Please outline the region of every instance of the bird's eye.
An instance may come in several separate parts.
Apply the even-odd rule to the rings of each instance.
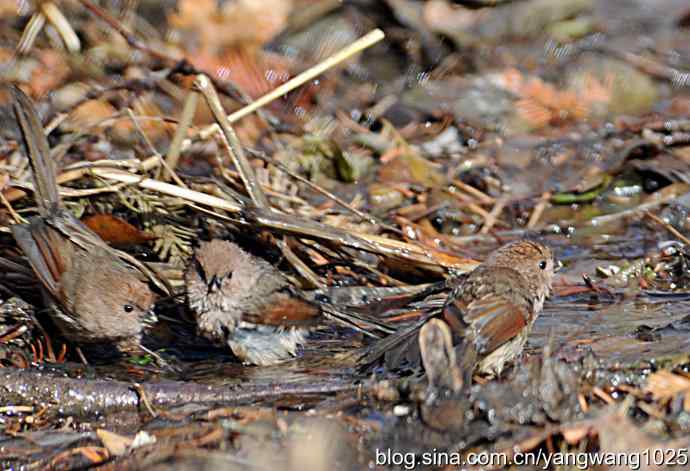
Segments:
[[[544,260],[543,260],[539,262],[539,267],[541,270],[545,270],[547,266],[547,262]]]
[[[129,304],[125,304],[123,307],[123,308],[126,313],[130,313],[134,311],[134,306],[133,306]]]

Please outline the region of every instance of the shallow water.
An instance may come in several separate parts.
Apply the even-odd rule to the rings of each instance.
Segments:
[[[632,278],[627,287],[611,288],[613,294],[589,292],[562,297],[554,296],[545,304],[544,311],[535,324],[534,330],[528,341],[528,351],[537,354],[551,338],[557,356],[567,359],[574,359],[590,353],[605,367],[633,367],[651,364],[686,356],[690,346],[690,325],[683,321],[690,312],[690,299],[683,299],[682,294],[647,292],[639,288],[637,279]],[[623,235],[614,236],[589,232],[586,237],[573,236],[571,244],[558,243],[556,251],[567,266],[558,274],[568,283],[582,283],[582,274],[587,272],[591,276],[599,266],[622,264],[654,251],[659,243],[668,240],[666,234],[653,232],[633,223]],[[593,276],[594,281],[607,287],[606,281]]]

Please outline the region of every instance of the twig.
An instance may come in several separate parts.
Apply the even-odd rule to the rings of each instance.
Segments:
[[[467,203],[467,208],[471,211],[477,214],[486,220],[490,219],[490,213],[477,204],[475,203]]]
[[[201,204],[236,213],[244,209],[239,204],[233,203],[227,200],[156,180],[139,176],[131,173],[118,170],[101,168],[91,169],[91,173],[97,176],[118,181],[129,184],[133,184],[137,185],[141,188],[147,189]]]
[[[60,190],[60,195],[70,198],[82,198],[105,193],[116,193],[122,190],[126,185],[121,183],[115,183],[117,184],[112,184],[102,187],[80,189],[68,188],[64,188]]]
[[[133,123],[138,132],[141,136],[144,142],[150,153],[158,159],[163,167],[167,170],[168,174],[171,175],[176,184],[184,188],[187,188],[187,186],[167,164],[143,130],[139,124],[137,117],[134,114],[132,110],[128,107],[126,111]]]
[[[379,29],[375,29],[364,36],[331,56],[320,63],[312,67],[253,102],[226,117],[231,124],[246,116],[276,99],[288,93],[296,88],[321,74],[330,68],[371,46],[385,37],[383,31]],[[199,137],[204,140],[216,133],[219,129],[217,125],[211,125],[200,132]]]
[[[592,392],[594,396],[598,397],[602,400],[608,404],[613,404],[616,402],[611,395],[607,393],[601,388],[597,386],[592,387]]]
[[[14,210],[10,203],[7,199],[2,191],[0,191],[0,200],[6,208],[16,223],[25,224],[28,222]]]
[[[98,6],[93,3],[89,0],[78,0],[86,9],[106,23],[123,37],[130,46],[143,51],[155,58],[159,60],[171,62],[177,62],[179,60],[162,53],[146,45],[129,32],[120,22]]]
[[[453,197],[461,202],[461,207],[465,207],[471,211],[485,219],[489,219],[489,212],[484,209],[468,197],[468,195],[455,191],[451,191],[449,188],[443,191],[449,195]]]
[[[326,284],[322,282],[316,274],[296,255],[288,243],[293,238],[289,236],[284,236],[283,239],[278,242],[278,244],[284,256],[293,266],[302,277],[309,282],[312,287],[323,289],[327,288]]]
[[[589,223],[594,226],[611,222],[621,218],[635,215],[644,212],[662,205],[676,198],[676,195],[671,193],[657,200],[641,204],[635,207],[615,213],[596,217],[591,219]]]
[[[462,180],[455,179],[452,183],[453,185],[467,193],[479,199],[482,203],[491,204],[495,204],[496,200],[478,189],[461,181]]]
[[[65,45],[65,46],[70,53],[75,53],[79,52],[81,48],[81,42],[68,21],[54,2],[50,1],[40,2],[40,10],[53,27],[57,30]]]
[[[541,217],[551,197],[551,192],[544,192],[541,196],[540,200],[537,203],[531,215],[527,225],[527,229],[533,229],[536,225]]]
[[[592,49],[612,56],[629,64],[642,72],[655,78],[665,80],[680,88],[690,86],[690,72],[682,72],[677,69],[661,64],[658,62],[641,56],[628,51],[622,51],[602,43],[595,45]]]
[[[172,173],[175,170],[177,166],[181,152],[182,143],[191,124],[197,108],[199,96],[199,91],[192,89],[188,94],[185,100],[183,110],[180,116],[179,123],[177,127],[171,143],[165,160]],[[170,173],[166,173],[165,178],[167,179],[173,175]]]
[[[690,119],[671,119],[665,120],[655,119],[652,121],[643,123],[640,129],[650,129],[655,131],[674,132],[679,132],[677,131],[686,132],[690,132]]]
[[[281,163],[269,157],[265,153],[255,150],[248,150],[252,155],[274,166],[291,177],[306,185],[313,190],[325,196],[362,219],[370,222],[397,234],[402,234],[401,230],[384,222],[378,218],[372,215],[363,212],[353,206],[325,189],[306,178],[292,171],[287,167]]]
[[[257,207],[269,209],[270,205],[247,159],[243,149],[235,132],[226,116],[214,87],[205,75],[199,73],[194,82],[194,87],[201,92],[205,99],[223,133],[223,135],[229,145],[227,149],[234,164],[238,171],[247,191],[253,202]]]
[[[165,194],[188,201],[234,213],[241,213],[248,221],[244,221],[245,224],[256,223],[264,227],[301,236],[327,240],[376,254],[391,256],[429,266],[440,266],[467,271],[474,268],[473,264],[465,259],[447,254],[428,248],[376,235],[350,232],[335,227],[294,216],[286,216],[271,210],[263,210],[256,208],[248,208],[228,200],[138,175],[117,169],[107,168],[94,168],[75,171],[83,175],[89,173],[93,175]],[[161,163],[155,156],[142,161],[142,170],[147,171]]]
[[[151,403],[145,390],[140,383],[133,383],[132,388],[137,394],[141,402],[142,402],[152,418],[157,418],[158,414]]]
[[[0,377],[0,391],[6,397],[15,397],[23,403],[44,403],[55,406],[55,410],[60,414],[86,416],[120,410],[136,410],[140,402],[139,396],[128,382],[112,380],[68,378],[61,374],[51,375],[47,371],[23,370],[4,368]],[[192,403],[223,404],[251,404],[287,396],[332,394],[338,392],[353,391],[361,387],[367,390],[374,386],[374,382],[367,380],[357,384],[350,380],[329,379],[304,383],[244,384],[238,383],[227,385],[198,384],[194,382],[182,381],[165,381],[140,384],[153,405],[160,406],[171,406]]]
[[[39,2],[38,10],[33,14],[25,28],[19,41],[16,50],[19,55],[25,55],[29,53],[32,48],[36,38],[45,26],[45,22],[49,21],[59,34],[64,43],[67,50],[71,53],[79,52],[81,48],[80,40],[68,21],[57,6],[53,1]]]
[[[281,231],[302,236],[327,240],[368,252],[416,262],[423,265],[438,266],[468,271],[476,266],[473,261],[446,254],[429,248],[376,235],[347,231],[325,224],[293,216],[284,215],[274,211],[262,210],[258,208],[247,208],[243,213],[249,224],[255,224]]]
[[[690,245],[690,240],[671,225],[656,215],[648,211],[643,214],[661,225],[669,232],[686,245]]]
[[[80,3],[93,14],[106,23],[125,39],[130,46],[143,52],[162,62],[167,63],[174,66],[170,73],[179,72],[189,75],[203,72],[193,66],[183,57],[174,57],[159,51],[148,46],[143,42],[138,39],[118,20],[89,0],[79,0]],[[229,82],[224,83],[214,80],[215,86],[231,97],[235,98],[244,103],[249,103],[248,95],[239,88],[236,84]]]
[[[498,218],[509,199],[508,197],[500,197],[496,202],[491,211],[486,218],[483,226],[479,233],[483,234],[488,234],[495,224],[497,222]]]
[[[83,177],[87,172],[83,170],[70,170],[59,175],[57,179],[58,184],[76,180]],[[3,192],[5,197],[9,202],[12,202],[22,198],[27,195],[26,191],[17,187],[12,187]],[[59,189],[60,195],[68,193],[63,189]],[[30,187],[29,184],[21,186]]]
[[[43,28],[47,18],[40,12],[35,12],[32,16],[24,29],[17,45],[16,50],[18,55],[25,55],[29,53],[32,48],[36,38]]]
[[[83,162],[67,167],[70,169],[58,175],[57,180],[58,184],[63,184],[77,180],[91,173],[91,170],[99,168],[108,169],[121,169],[147,171],[157,167],[160,163],[159,157],[153,156],[142,161],[136,160],[121,161],[103,160],[92,162]],[[61,196],[72,197],[82,197],[86,195],[118,190],[119,188],[105,189],[79,190],[60,188],[59,191]],[[8,201],[12,202],[22,198],[27,195],[26,191],[15,186],[6,190],[4,194]],[[132,184],[129,180],[123,183]],[[126,172],[130,175],[134,174]]]

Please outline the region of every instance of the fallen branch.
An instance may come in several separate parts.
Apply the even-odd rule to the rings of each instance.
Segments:
[[[304,384],[292,383],[214,385],[177,381],[167,381],[141,384],[138,392],[132,383],[120,381],[106,380],[77,379],[48,374],[43,371],[5,368],[0,375],[0,393],[4,404],[31,404],[54,405],[61,415],[75,415],[84,416],[108,413],[118,410],[129,410],[138,408],[140,403],[140,393],[144,392],[150,404],[159,407],[172,407],[190,403],[223,404],[241,405],[255,404],[286,396],[297,396],[334,393],[362,389],[370,389],[374,384],[367,381],[357,384],[350,379],[336,379],[321,381],[310,381]]]

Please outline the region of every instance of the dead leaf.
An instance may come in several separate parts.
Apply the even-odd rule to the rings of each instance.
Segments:
[[[81,220],[84,224],[99,235],[105,241],[114,245],[123,246],[134,245],[157,239],[154,235],[141,231],[124,220],[108,214],[97,214]]]
[[[690,410],[690,379],[673,373],[667,370],[661,370],[650,375],[644,389],[645,392],[651,394],[655,401],[658,401],[671,399],[679,394],[684,394],[684,410]]]

